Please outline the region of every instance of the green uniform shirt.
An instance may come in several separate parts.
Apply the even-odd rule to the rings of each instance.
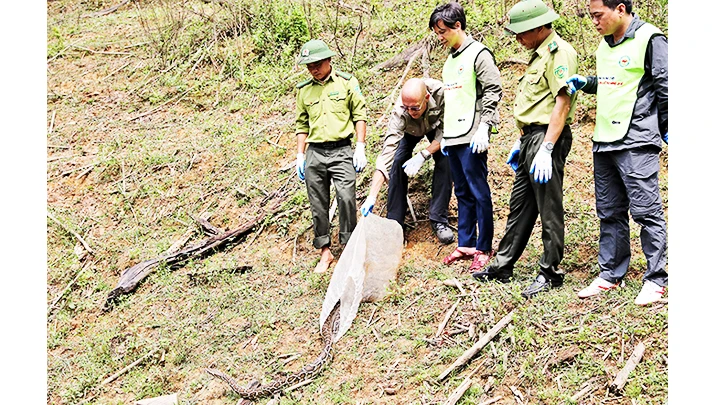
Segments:
[[[545,125],[549,124],[551,115],[556,103],[555,98],[563,88],[567,86],[566,82],[569,77],[577,73],[578,65],[577,54],[574,48],[560,37],[553,31],[534,52],[525,73],[520,80],[514,106],[514,115],[518,129],[531,124]],[[576,104],[577,93],[571,97],[571,106],[565,124],[570,124],[573,120]]]
[[[325,82],[321,83],[313,78],[297,84],[298,90],[296,101],[296,134],[307,133],[306,143],[334,142],[350,137],[354,132],[354,123],[358,121],[367,121],[366,106],[366,101],[360,90],[358,80],[353,76],[333,69]]]

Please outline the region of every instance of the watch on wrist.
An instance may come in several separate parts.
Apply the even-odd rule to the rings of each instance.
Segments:
[[[543,146],[547,152],[552,153],[554,146],[555,145],[551,142],[545,142],[544,141]]]
[[[425,149],[424,149],[420,152],[424,159],[427,160],[431,157],[431,153]]]

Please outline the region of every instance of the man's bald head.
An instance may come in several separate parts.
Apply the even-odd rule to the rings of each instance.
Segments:
[[[427,88],[423,80],[416,78],[412,78],[407,80],[403,86],[401,91],[401,95],[404,101],[406,99],[409,101],[420,101],[427,93]]]
[[[422,79],[416,78],[408,79],[403,86],[401,92],[401,99],[404,109],[414,118],[420,117],[425,111],[427,107],[427,103],[425,102],[429,96],[427,91],[427,87]],[[420,108],[414,111],[413,108]]]

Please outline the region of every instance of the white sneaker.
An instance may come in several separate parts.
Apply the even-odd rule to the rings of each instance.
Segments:
[[[617,288],[620,283],[614,284],[599,277],[598,277],[587,287],[582,290],[578,292],[578,297],[583,298],[587,298],[609,290]]]
[[[643,306],[660,300],[665,292],[665,287],[657,285],[657,284],[651,281],[645,281],[641,290],[635,300],[635,305]]]

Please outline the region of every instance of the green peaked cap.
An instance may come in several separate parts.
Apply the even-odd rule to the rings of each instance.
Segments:
[[[510,24],[505,29],[508,34],[513,35],[525,32],[544,25],[558,19],[559,15],[552,10],[541,0],[523,0],[514,5],[509,12],[509,16]]]
[[[319,61],[337,55],[332,51],[331,51],[323,41],[315,39],[307,42],[302,46],[297,60],[297,64],[302,65]]]

